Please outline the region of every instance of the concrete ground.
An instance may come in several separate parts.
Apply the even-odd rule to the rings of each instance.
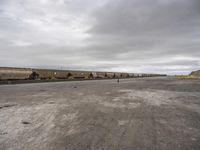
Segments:
[[[116,80],[80,81],[63,82],[10,85],[0,85],[0,150],[200,150],[200,80],[183,80],[166,77],[161,78],[124,79],[118,84]]]

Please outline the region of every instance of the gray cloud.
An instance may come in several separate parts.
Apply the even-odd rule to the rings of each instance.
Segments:
[[[56,1],[52,0],[43,0],[39,1],[29,0],[1,0],[0,3],[0,65],[3,66],[56,68],[73,69],[91,70],[114,71],[143,72],[149,72],[175,74],[183,74],[188,73],[193,70],[199,69],[200,63],[200,1],[198,0],[103,0],[99,0],[95,1],[91,0],[60,0]]]

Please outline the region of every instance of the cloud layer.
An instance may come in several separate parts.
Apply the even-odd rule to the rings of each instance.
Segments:
[[[193,70],[200,69],[200,0],[103,0],[44,0],[36,1],[32,0],[0,0],[0,66],[33,67],[72,69],[92,70],[113,71],[142,72],[146,72],[176,74],[186,74]]]

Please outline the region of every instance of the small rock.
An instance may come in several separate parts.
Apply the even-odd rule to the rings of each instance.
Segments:
[[[23,124],[32,124],[30,122],[26,121],[22,121]]]
[[[0,132],[0,135],[5,135],[9,133],[6,132]]]

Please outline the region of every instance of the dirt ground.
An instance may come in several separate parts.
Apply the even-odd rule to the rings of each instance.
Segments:
[[[170,77],[161,77],[158,78],[124,79],[117,83],[117,80],[79,81],[62,82],[9,85],[0,85],[0,150],[200,150],[200,80],[183,80]]]

